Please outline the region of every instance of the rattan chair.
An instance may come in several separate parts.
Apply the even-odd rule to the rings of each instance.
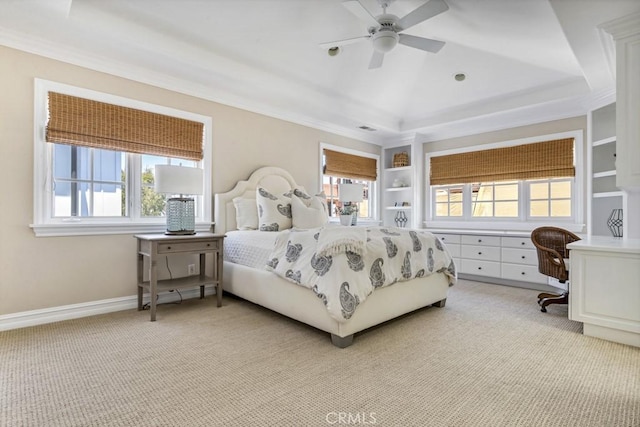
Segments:
[[[566,283],[569,279],[569,267],[568,269],[569,250],[566,246],[570,243],[581,239],[578,236],[564,229],[555,227],[546,226],[537,228],[531,232],[531,239],[537,250],[538,262],[538,269],[540,273],[555,278],[561,283]],[[568,299],[569,291],[567,282],[567,290],[556,294],[552,293],[540,293],[538,296],[538,302],[542,312],[547,312],[546,306],[550,304],[568,304]]]

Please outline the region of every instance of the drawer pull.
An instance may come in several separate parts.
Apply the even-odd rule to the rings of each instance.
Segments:
[[[171,247],[169,246],[168,245],[167,250],[171,250]]]
[[[478,239],[478,242],[481,243],[482,241],[482,239]]]
[[[482,270],[482,267],[478,267],[478,270]]]
[[[209,243],[207,243],[206,246],[209,247],[212,245]]]
[[[523,259],[527,258],[523,255],[523,256],[520,257]]]
[[[482,252],[478,252],[478,255],[482,255]]]
[[[526,273],[525,272],[521,272],[521,275],[525,275]]]
[[[522,241],[524,242],[521,242],[521,245],[526,245],[526,242]]]

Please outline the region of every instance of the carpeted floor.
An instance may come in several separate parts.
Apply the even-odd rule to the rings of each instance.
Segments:
[[[352,346],[344,350],[331,346],[329,335],[246,302],[225,296],[223,308],[216,308],[212,298],[159,306],[157,323],[148,321],[148,312],[127,311],[0,333],[0,426],[312,426],[369,425],[392,426],[563,426],[640,427],[640,349],[583,336],[580,324],[567,320],[567,306],[550,306],[547,314],[539,312],[534,291],[461,280],[451,291],[445,308],[427,308],[357,335]]]

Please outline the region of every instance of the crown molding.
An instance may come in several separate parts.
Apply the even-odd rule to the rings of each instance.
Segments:
[[[597,27],[612,35],[615,40],[633,36],[639,34],[640,22],[640,12],[636,12],[601,24]]]

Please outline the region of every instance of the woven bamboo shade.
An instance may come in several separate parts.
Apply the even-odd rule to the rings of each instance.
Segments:
[[[335,176],[346,178],[374,181],[377,179],[377,163],[376,159],[348,154],[324,149],[325,161],[325,174]]]
[[[430,185],[461,184],[465,183],[488,182],[511,180],[538,179],[575,176],[575,170],[573,158],[573,138],[569,138],[516,146],[434,157],[430,159]]]
[[[46,141],[50,142],[143,154],[149,154],[195,160],[202,160],[203,123],[96,101],[53,92],[49,92],[49,119],[46,130]]]

